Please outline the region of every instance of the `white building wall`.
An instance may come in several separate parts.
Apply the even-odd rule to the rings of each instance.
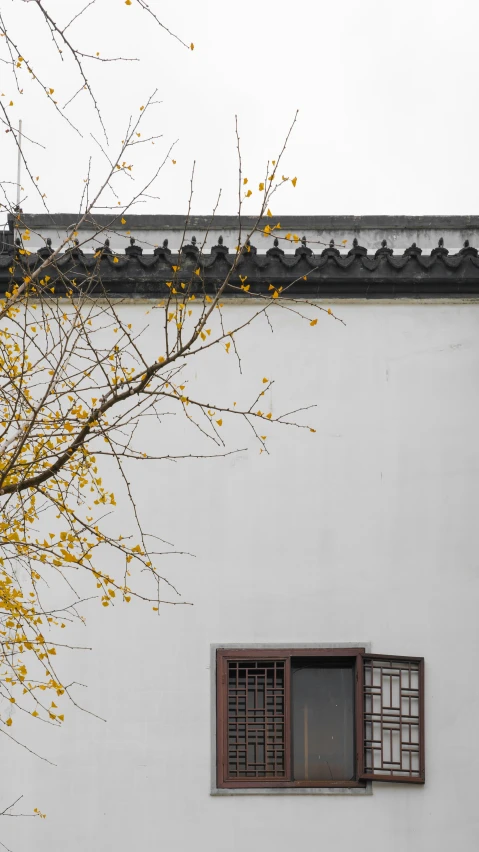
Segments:
[[[479,680],[477,676],[479,579],[477,509],[479,497],[479,305],[471,303],[350,303],[335,306],[346,327],[323,315],[315,329],[278,310],[272,335],[264,322],[246,331],[240,345],[244,376],[239,376],[234,356],[212,353],[191,367],[191,382],[213,390],[210,401],[246,400],[264,376],[277,379],[270,401],[274,414],[313,402],[316,408],[302,416],[317,432],[271,426],[267,431],[270,455],[260,454],[249,432],[230,417],[221,428],[229,447],[249,448],[228,458],[136,467],[136,491],[146,527],[196,556],[165,557],[164,571],[194,607],[164,607],[159,616],[136,603],[104,611],[96,601],[87,605],[88,626],[75,638],[94,649],[66,660],[74,680],[89,684],[76,690],[84,705],[108,722],[68,708],[61,731],[15,716],[15,733],[58,765],[54,768],[2,738],[3,799],[23,793],[25,803],[47,811],[46,821],[9,820],[0,837],[14,852],[92,851],[243,852],[325,849],[337,852],[474,852],[479,844],[477,793]],[[373,796],[210,796],[210,643],[367,642],[376,653],[424,655],[426,664],[426,785],[373,784]],[[176,417],[154,425],[146,438],[160,450],[190,446],[212,452]],[[231,328],[246,311],[244,303],[226,304]],[[125,502],[117,508],[118,528],[131,528],[130,510]],[[134,323],[142,321],[147,305],[123,305]]]

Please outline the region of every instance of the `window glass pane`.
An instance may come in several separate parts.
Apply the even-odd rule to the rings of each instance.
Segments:
[[[355,773],[354,748],[354,673],[352,666],[313,664],[309,661],[293,660],[292,671],[293,756],[294,780],[328,781],[353,780]]]

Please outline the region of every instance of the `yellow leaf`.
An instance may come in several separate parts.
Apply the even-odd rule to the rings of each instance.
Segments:
[[[316,431],[315,429],[311,428],[310,427],[310,432],[315,433]]]
[[[315,326],[317,324],[318,320],[317,318],[315,319],[313,319],[310,323],[311,326]]]
[[[268,413],[266,416],[268,420],[269,418],[269,421],[272,417],[272,413]]]
[[[118,258],[116,257],[114,257],[113,260],[114,263],[118,263]]]
[[[249,189],[245,195],[246,198],[247,196],[247,198],[251,196],[252,195],[252,191]]]
[[[37,711],[36,710],[32,712],[31,715],[35,717],[37,717],[39,715]]]
[[[263,191],[264,189],[264,184],[265,183],[261,182],[259,184],[259,191]]]
[[[125,0],[125,5],[130,5],[132,4],[132,0]]]
[[[194,43],[191,43],[190,46],[190,50],[192,50],[193,51],[195,46]]]
[[[175,265],[173,265],[172,268],[175,273],[180,269],[180,267]]]
[[[6,720],[6,725],[10,727],[12,724],[12,719],[10,718]]]
[[[272,160],[272,164],[273,166],[276,165],[276,160]]]
[[[349,240],[346,239],[342,240],[342,244],[345,245],[348,241]]]
[[[10,101],[9,106],[13,106],[14,105],[13,101]]]
[[[143,111],[144,110],[144,106],[141,106],[140,109],[140,111]]]
[[[50,94],[53,94],[54,93],[54,89],[52,88],[50,88],[49,91]]]
[[[246,185],[248,183],[248,179],[246,176],[243,180],[243,184]]]
[[[332,311],[329,307],[328,309],[328,314],[331,315],[332,313]]]
[[[263,383],[267,383],[268,382],[268,378],[264,377],[262,380]]]
[[[220,419],[216,421],[218,426],[222,427],[220,426],[222,426],[222,421],[223,423],[222,419]]]
[[[123,217],[121,220],[121,224],[126,224],[126,221]]]
[[[58,719],[63,722],[64,720],[64,714],[60,714],[59,716],[58,714]]]
[[[267,216],[270,217],[272,217],[272,214],[269,208],[268,208],[267,212]]]
[[[297,177],[296,177],[292,179],[291,182],[294,188],[295,186],[296,188],[297,181]]]
[[[264,235],[268,236],[271,232],[271,227],[268,225],[266,225],[263,230]]]
[[[195,270],[195,274],[199,276],[200,274],[200,268],[198,268]]]
[[[279,295],[277,291],[275,290],[272,297],[273,299],[277,299]]]
[[[172,164],[176,164],[177,161],[173,159],[172,160]]]

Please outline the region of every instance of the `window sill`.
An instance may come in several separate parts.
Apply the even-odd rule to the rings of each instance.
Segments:
[[[371,782],[367,782],[365,786],[361,787],[280,787],[234,788],[225,788],[211,787],[210,796],[254,796],[258,795],[262,796],[317,795],[336,795],[357,796],[372,795],[373,791]]]

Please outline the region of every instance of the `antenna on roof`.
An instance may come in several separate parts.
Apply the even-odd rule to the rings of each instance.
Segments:
[[[21,187],[20,183],[21,171],[21,160],[22,132],[22,121],[20,118],[19,122],[18,135],[18,148],[17,171],[17,198],[16,205],[18,209],[20,206],[20,193]]]

